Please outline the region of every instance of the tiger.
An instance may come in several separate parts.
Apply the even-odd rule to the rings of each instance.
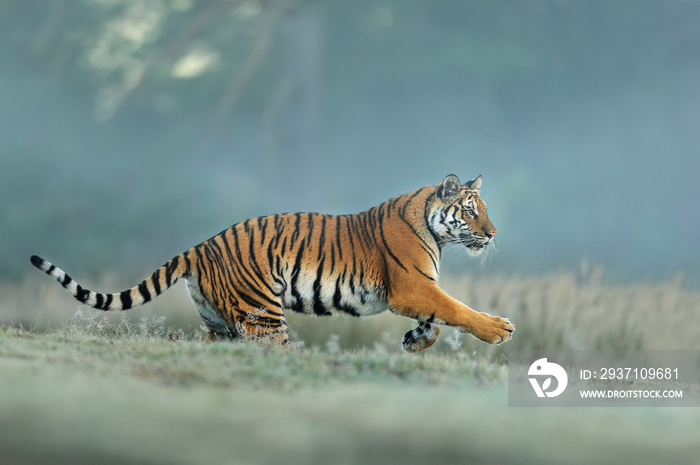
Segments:
[[[147,303],[184,279],[191,299],[204,324],[206,341],[233,340],[256,340],[288,345],[289,335],[284,312],[288,310],[320,316],[344,313],[358,318],[386,311],[415,320],[418,325],[403,335],[401,346],[406,352],[419,352],[432,346],[437,340],[441,326],[450,326],[488,343],[500,344],[511,339],[514,327],[508,319],[476,311],[445,293],[438,286],[441,253],[447,245],[455,244],[465,248],[470,255],[477,256],[495,240],[496,229],[488,217],[486,206],[480,195],[482,175],[462,184],[456,175],[450,174],[439,184],[426,186],[396,197],[360,213],[339,215],[312,213],[292,213],[264,216],[239,222],[171,259],[136,286],[118,293],[99,293],[86,289],[53,264],[35,255],[30,258],[33,265],[55,279],[76,299],[83,304],[105,311],[129,310]]]

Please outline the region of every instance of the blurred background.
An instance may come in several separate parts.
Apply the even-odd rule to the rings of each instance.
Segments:
[[[583,261],[599,264],[613,281],[662,280],[678,274],[690,283],[700,283],[700,181],[700,2],[665,0],[572,1],[356,0],[195,1],[191,0],[1,0],[0,15],[0,277],[11,282],[34,272],[27,258],[35,252],[58,264],[80,280],[117,273],[129,286],[178,253],[245,218],[288,211],[357,212],[455,173],[464,181],[482,173],[482,192],[499,233],[499,251],[483,264],[454,251],[445,258],[447,272],[538,274],[578,268]]]
[[[57,338],[3,332],[0,413],[2,454],[51,458],[52,463],[77,463],[75,457],[154,457],[139,463],[185,463],[198,452],[236,457],[236,446],[279,463],[277,452],[285,449],[285,463],[314,463],[307,451],[321,446],[323,463],[386,455],[381,464],[397,463],[415,450],[438,451],[430,457],[467,457],[489,463],[692,463],[697,456],[697,416],[692,409],[507,409],[503,384],[480,384],[479,360],[506,364],[509,349],[700,350],[700,53],[700,0],[0,0],[0,324],[37,330],[69,328]],[[299,369],[311,387],[290,398],[285,388],[256,389],[288,373],[265,356],[250,369],[223,369],[225,355],[239,349],[174,345],[163,352],[146,337],[152,327],[164,338],[197,335],[201,323],[182,284],[143,308],[126,314],[145,341],[88,339],[121,327],[121,315],[84,311],[57,284],[30,266],[29,257],[35,253],[57,264],[90,289],[113,292],[135,284],[175,255],[247,217],[293,211],[355,213],[427,184],[437,184],[451,172],[464,181],[483,174],[482,194],[498,232],[498,251],[481,261],[453,249],[443,257],[441,287],[478,310],[509,317],[517,329],[511,342],[495,347],[445,328],[435,348],[415,358],[417,377],[384,382],[382,364],[348,384],[331,363]],[[401,336],[416,323],[387,313],[369,319],[288,317],[293,339],[335,355],[339,349],[367,347],[366,363],[400,349]],[[447,377],[434,386],[420,379],[423,363],[441,371],[435,351],[459,366],[474,366],[474,380]],[[190,366],[204,382],[171,381],[168,372]],[[224,390],[206,381],[213,374],[233,378]],[[99,359],[105,344],[124,355]],[[87,327],[85,343],[69,335],[79,327]],[[421,422],[406,423],[406,409]]]

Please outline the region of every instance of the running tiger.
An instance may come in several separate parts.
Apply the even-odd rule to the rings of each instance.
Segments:
[[[481,175],[462,185],[456,175],[448,175],[440,185],[424,187],[392,199],[361,213],[337,216],[314,213],[277,214],[240,222],[170,260],[137,286],[119,293],[98,293],[83,288],[59,268],[37,256],[31,256],[31,264],[54,278],[80,302],[101,310],[128,310],[150,301],[184,278],[191,298],[208,331],[207,340],[262,338],[284,344],[288,342],[285,309],[319,316],[330,315],[335,311],[355,316],[373,315],[386,310],[416,320],[418,325],[403,336],[402,347],[409,352],[417,352],[434,345],[439,333],[439,325],[453,326],[489,343],[501,343],[510,340],[514,327],[508,319],[477,312],[443,292],[437,285],[441,252],[446,244],[461,244],[472,255],[479,255],[493,240],[497,231],[488,217],[484,201],[480,197]]]

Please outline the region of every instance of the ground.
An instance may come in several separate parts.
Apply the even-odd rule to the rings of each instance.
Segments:
[[[343,350],[332,337],[324,346],[286,348],[254,344],[208,343],[165,329],[158,320],[147,325],[100,328],[93,321],[87,326],[73,323],[62,330],[36,333],[4,326],[0,334],[0,462],[22,465],[38,463],[67,464],[209,464],[329,464],[484,463],[488,464],[693,463],[700,450],[697,434],[700,415],[698,409],[563,408],[533,409],[507,407],[506,366],[460,350],[413,354],[401,353],[378,343],[371,349]]]

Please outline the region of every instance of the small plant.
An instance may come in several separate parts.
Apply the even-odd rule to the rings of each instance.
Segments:
[[[456,353],[460,351],[462,346],[462,341],[460,332],[455,328],[454,328],[445,339],[445,342],[448,346],[451,351]]]
[[[89,335],[106,335],[112,332],[112,324],[109,319],[104,315],[96,312],[84,311],[79,307],[75,314],[68,321],[65,327],[65,331],[70,334]]]
[[[68,321],[64,327],[64,331],[68,334],[77,335],[90,335],[120,338],[138,335],[147,338],[167,339],[173,341],[186,340],[187,336],[182,329],[166,326],[165,322],[166,316],[155,316],[150,319],[144,317],[139,319],[138,323],[131,322],[125,314],[121,314],[118,321],[114,321],[103,313],[91,311],[86,311],[82,308],[78,308],[76,312]]]
[[[328,340],[325,345],[326,351],[330,354],[334,355],[339,353],[341,350],[339,343],[339,336],[336,334],[331,334]]]

